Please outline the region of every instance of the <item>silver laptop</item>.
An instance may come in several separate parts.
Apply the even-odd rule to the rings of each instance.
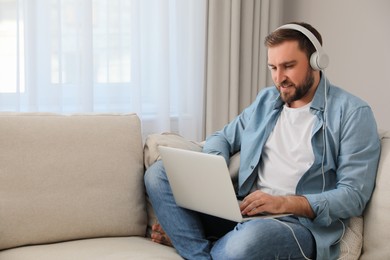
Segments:
[[[177,205],[189,209],[222,218],[237,222],[241,222],[255,218],[271,218],[289,215],[290,214],[266,215],[258,215],[253,217],[242,216],[239,206],[239,201],[237,200],[226,162],[222,156],[208,154],[200,152],[191,151],[180,149],[160,146],[159,149],[171,188]]]

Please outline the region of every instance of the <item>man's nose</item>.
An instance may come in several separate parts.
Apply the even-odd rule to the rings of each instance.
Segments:
[[[277,69],[274,73],[274,82],[277,84],[279,84],[285,81],[286,77],[286,76],[283,70],[279,69]]]

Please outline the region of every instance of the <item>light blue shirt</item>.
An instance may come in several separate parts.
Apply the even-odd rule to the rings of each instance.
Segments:
[[[312,166],[307,170],[299,181],[296,188],[296,194],[305,196],[309,202],[316,216],[313,220],[306,218],[299,218],[300,222],[311,230],[317,245],[317,259],[336,259],[339,254],[339,241],[350,217],[361,215],[371,196],[374,187],[380,152],[380,142],[374,117],[371,108],[364,101],[337,87],[330,84],[328,80],[322,77],[313,99],[310,110],[316,117],[311,138],[312,147],[315,158]],[[207,137],[203,152],[222,155],[228,163],[231,155],[240,151],[240,166],[238,182],[238,196],[243,197],[249,193],[257,177],[257,171],[263,147],[272,131],[283,108],[283,103],[275,86],[261,90],[255,101],[238,116],[221,130]],[[325,79],[327,90],[327,98],[325,102]],[[325,104],[327,104],[327,111],[325,116]]]

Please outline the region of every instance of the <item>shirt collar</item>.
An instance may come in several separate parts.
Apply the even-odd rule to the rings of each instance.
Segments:
[[[327,89],[329,95],[329,87],[330,83],[321,71],[321,79],[318,86],[312,101],[311,109],[317,110],[320,111],[324,111],[325,109],[325,86]]]

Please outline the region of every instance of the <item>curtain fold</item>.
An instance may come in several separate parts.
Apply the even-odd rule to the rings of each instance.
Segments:
[[[203,112],[206,16],[206,0],[26,0],[0,0],[0,69],[2,73],[0,80],[0,111],[75,113],[137,113],[141,118],[144,136],[151,133],[176,132],[189,139],[201,141],[203,134]]]
[[[280,1],[262,0],[208,0],[208,21],[207,44],[206,73],[205,108],[205,136],[221,128],[236,116],[253,101],[261,88],[271,83],[268,74],[266,52],[263,42],[265,36],[269,33],[271,28],[275,28],[280,23],[281,15]]]

